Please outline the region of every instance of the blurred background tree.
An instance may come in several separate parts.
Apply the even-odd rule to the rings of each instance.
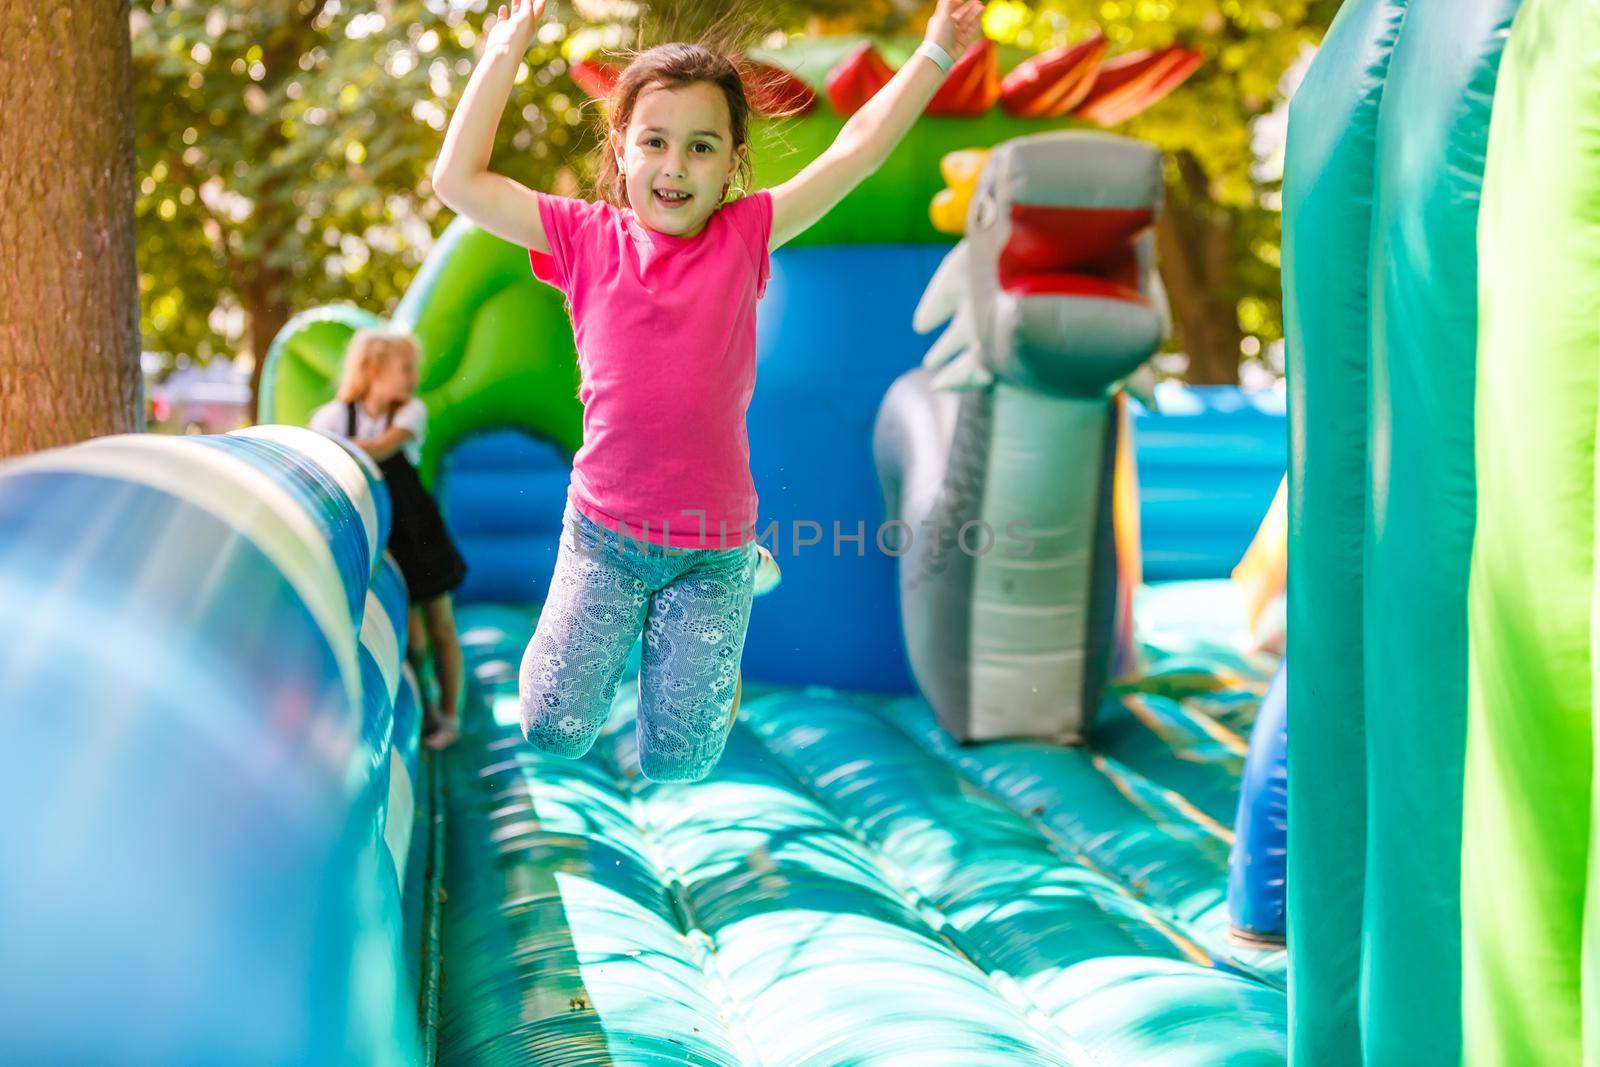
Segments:
[[[471,71],[482,14],[439,0],[269,0],[253,5],[221,5],[195,0],[135,0],[134,37],[141,321],[147,350],[201,360],[242,349],[258,357],[295,309],[344,299],[381,312],[392,310],[446,221],[426,181],[452,106]],[[577,92],[565,78],[560,43],[566,27],[553,20],[528,56],[512,106],[526,121],[503,123],[494,164],[519,178],[555,186],[566,153],[586,147]]]
[[[1194,384],[1236,382],[1241,359],[1264,362],[1281,341],[1280,224],[1281,158],[1258,161],[1258,154],[1281,152],[1282,114],[1273,115],[1285,101],[1285,76],[1309,57],[1340,5],[1338,0],[992,0],[986,10],[985,29],[991,38],[1042,51],[1104,31],[1113,53],[1178,43],[1203,50],[1205,63],[1179,90],[1118,130],[1153,142],[1168,153],[1168,199],[1158,231],[1160,261],[1177,328],[1175,347],[1189,356],[1184,378]],[[1280,359],[1269,366],[1281,374]]]
[[[142,430],[135,278],[137,251],[131,205],[136,173],[131,78],[130,22],[126,0],[99,0],[95,3],[42,11],[29,4],[0,4],[0,40],[5,40],[5,76],[0,86],[0,194],[0,247],[6,260],[0,280],[0,433],[0,459],[103,435]]]
[[[471,72],[489,2],[478,0],[268,0],[249,5],[223,5],[195,0],[134,0],[132,18],[138,171],[137,219],[141,325],[146,348],[168,362],[244,352],[257,357],[296,309],[347,300],[380,313],[390,313],[451,216],[433,196],[427,178],[449,116]],[[1115,52],[1182,41],[1206,49],[1207,63],[1179,92],[1129,124],[1126,133],[1150,139],[1170,152],[1171,205],[1160,232],[1164,268],[1192,381],[1235,381],[1240,355],[1259,356],[1281,333],[1278,292],[1276,178],[1252,173],[1251,123],[1280,104],[1283,72],[1321,36],[1338,0],[990,0],[985,24],[991,38],[1041,50],[1105,31]],[[786,32],[896,32],[920,29],[933,5],[905,0],[682,0],[650,6],[619,0],[555,0],[521,70],[492,158],[496,169],[532,186],[576,194],[587,177],[594,132],[593,106],[567,75],[567,61],[591,52],[728,31],[750,44]]]

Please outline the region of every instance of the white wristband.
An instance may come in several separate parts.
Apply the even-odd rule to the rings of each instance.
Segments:
[[[918,48],[915,54],[925,56],[937,65],[943,73],[948,74],[954,64],[954,60],[947,51],[934,41],[925,39]]]

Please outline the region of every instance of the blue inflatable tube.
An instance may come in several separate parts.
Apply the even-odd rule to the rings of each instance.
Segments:
[[[1282,945],[1286,930],[1287,797],[1287,665],[1283,666],[1270,685],[1254,724],[1242,779],[1234,842],[1230,856],[1228,897],[1230,921],[1235,935],[1246,942]]]
[[[0,469],[0,671],[6,742],[0,749],[0,853],[8,857],[0,879],[0,1063],[189,1064],[414,1064],[417,1044],[415,990],[403,989],[398,878],[383,833],[391,779],[393,704],[384,678],[398,679],[405,613],[391,586],[367,595],[388,504],[369,471],[341,445],[304,430],[276,427],[220,441],[137,436],[107,438],[18,460]],[[397,640],[371,641],[362,624],[397,625],[386,604],[399,606]]]

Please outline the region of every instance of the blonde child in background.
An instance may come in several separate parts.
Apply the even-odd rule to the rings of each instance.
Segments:
[[[408,656],[420,677],[431,643],[439,698],[426,709],[423,742],[436,749],[447,747],[459,734],[458,706],[462,682],[462,654],[453,616],[451,595],[467,573],[465,564],[449,534],[436,503],[417,473],[427,421],[427,407],[415,396],[421,349],[413,335],[399,330],[362,329],[350,341],[336,398],[313,412],[309,427],[324,433],[348,438],[370,455],[383,472],[392,503],[392,522],[388,545],[406,581],[410,600]]]
[[[521,665],[520,700],[524,735],[541,750],[574,758],[588,751],[601,731],[631,647],[643,632],[637,732],[640,770],[652,780],[702,779],[719,760],[738,707],[741,658],[755,583],[770,561],[754,543],[757,503],[744,420],[755,382],[756,305],[769,276],[769,253],[811,226],[880,166],[930,102],[952,65],[979,37],[982,3],[940,0],[917,53],[846,123],[834,143],[795,177],[774,188],[730,198],[737,177],[748,168],[749,105],[739,71],[730,58],[695,44],[667,44],[641,52],[620,75],[609,99],[594,202],[537,192],[489,169],[491,146],[523,55],[532,43],[546,0],[516,0],[500,7],[483,53],[452,118],[433,175],[434,189],[447,205],[491,232],[530,250],[532,272],[567,296],[578,353],[584,409],[582,446],[574,459],[562,538],[549,595]]]

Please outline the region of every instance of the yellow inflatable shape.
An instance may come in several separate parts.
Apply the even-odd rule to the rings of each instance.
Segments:
[[[1262,648],[1281,650],[1282,613],[1280,600],[1285,594],[1287,558],[1287,489],[1285,476],[1252,543],[1230,576],[1244,591],[1249,625]]]
[[[956,235],[964,234],[966,216],[978,179],[991,156],[991,149],[971,148],[948,153],[940,161],[940,171],[948,187],[936,194],[930,205],[930,218],[935,228],[941,232]]]

